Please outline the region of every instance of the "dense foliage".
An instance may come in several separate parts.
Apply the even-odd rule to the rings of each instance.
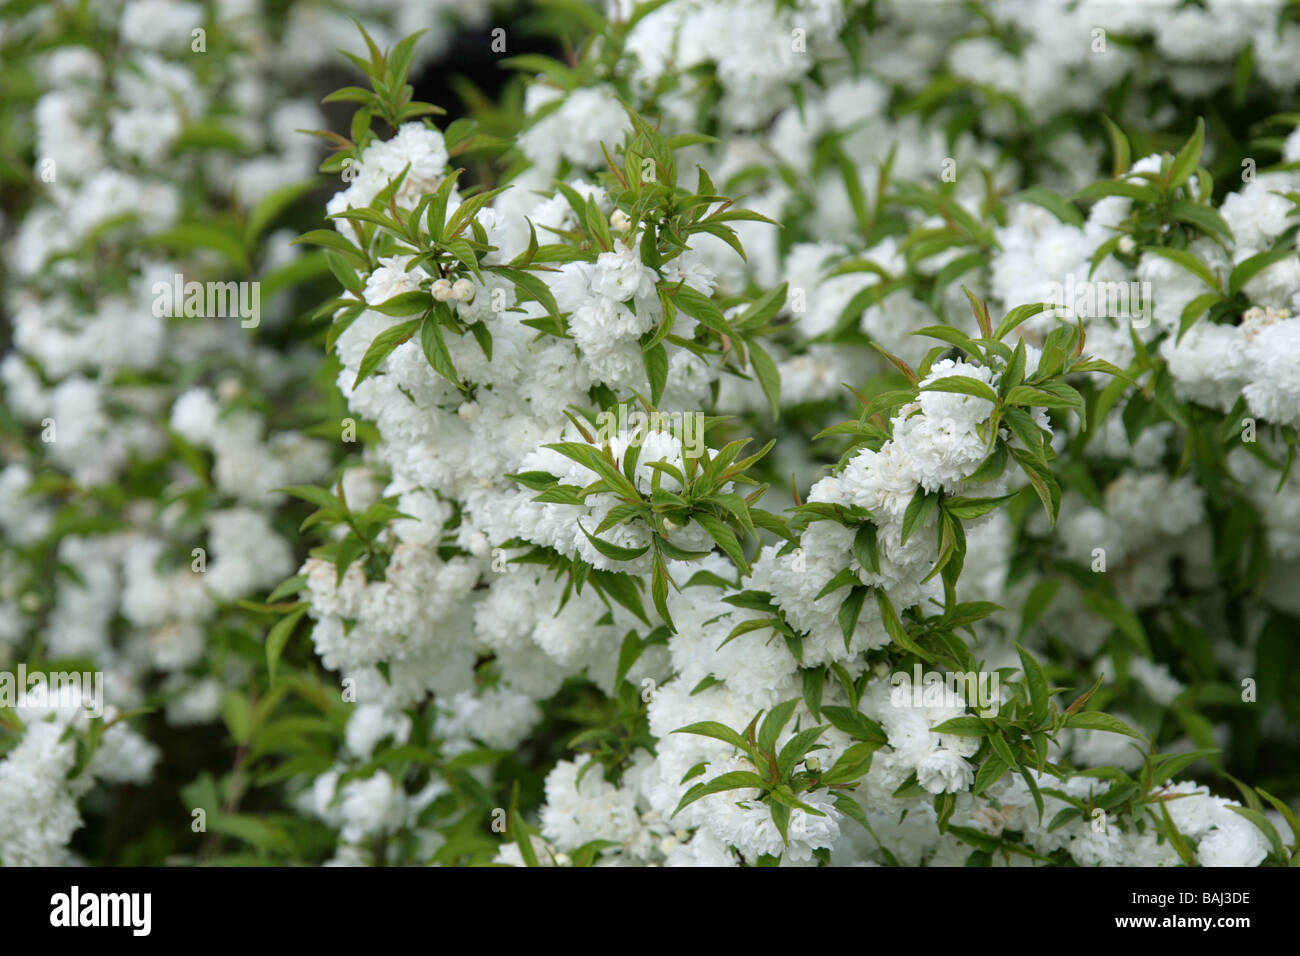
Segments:
[[[66,862],[621,865],[1289,865],[1298,861],[1300,479],[1293,470],[1300,413],[1300,118],[1283,110],[1300,81],[1298,9],[1282,3],[867,3],[763,0],[538,3],[495,25],[480,4],[368,4],[356,27],[331,8],[297,0],[277,19],[238,3],[5,4],[0,44],[15,97],[4,106],[7,316],[0,512],[0,665],[104,675],[102,712],[25,700],[0,709],[0,859],[11,864]],[[464,104],[420,102],[413,80],[458,21],[514,75],[494,96],[459,83]],[[348,45],[349,85],[325,96],[319,37]],[[210,289],[227,281],[261,305],[214,310]],[[516,52],[525,35],[560,55]]]

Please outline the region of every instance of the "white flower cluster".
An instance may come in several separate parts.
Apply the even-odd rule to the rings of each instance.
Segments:
[[[325,125],[303,71],[333,56],[325,32],[352,48],[359,42],[348,11],[333,4],[295,2],[284,27],[266,21],[258,1],[113,0],[90,7],[84,36],[71,29],[57,6],[37,5],[0,23],[0,41],[7,70],[27,69],[34,83],[27,135],[35,158],[18,216],[3,223],[6,325],[13,330],[0,366],[7,425],[0,472],[0,667],[7,671],[24,658],[91,660],[105,675],[113,710],[160,704],[173,724],[207,723],[217,718],[223,684],[246,685],[248,665],[217,660],[215,635],[236,600],[260,596],[294,570],[296,549],[272,519],[286,497],[272,489],[321,480],[331,462],[329,445],[290,426],[272,432],[269,424],[304,397],[315,364],[309,349],[278,344],[291,325],[289,286],[309,275],[287,228],[262,235],[286,202],[309,189],[320,150],[298,131]],[[77,741],[63,733],[64,722],[33,721],[2,765],[0,858],[6,863],[62,862],[69,836],[81,823],[74,801],[97,780],[119,780],[109,762],[122,757],[121,780],[144,781],[152,764],[112,744],[135,733],[123,724],[109,730],[90,770],[64,782]],[[436,23],[444,36],[423,54],[437,52],[453,23],[486,15],[486,3],[368,4],[362,17],[380,36]],[[192,310],[185,281],[240,289],[213,312],[210,298]]]
[[[580,676],[612,699],[638,687],[654,752],[634,749],[617,761],[563,760],[547,773],[534,848],[540,863],[690,865],[850,863],[962,864],[973,848],[951,826],[1015,844],[992,863],[1071,859],[1085,865],[1176,865],[1181,858],[1153,809],[1100,827],[1080,811],[1106,789],[1096,776],[1071,777],[1068,765],[1140,771],[1142,754],[1123,733],[1067,728],[1039,756],[1059,769],[976,781],[990,758],[978,735],[948,729],[1013,700],[1006,690],[931,700],[894,669],[902,631],[951,603],[950,582],[932,571],[946,556],[943,506],[916,511],[924,500],[990,501],[962,522],[960,600],[997,602],[972,631],[982,674],[1019,674],[1018,635],[1044,654],[1048,634],[1099,660],[1087,676],[1133,697],[1123,721],[1151,732],[1187,684],[1165,662],[1115,651],[1116,634],[1146,641],[1136,612],[1157,613],[1177,587],[1215,588],[1206,488],[1167,467],[1186,421],[1136,421],[1123,393],[1089,428],[1041,389],[1013,421],[989,397],[1060,372],[1054,329],[1081,322],[1088,354],[1132,374],[1139,350],[1164,362],[1176,397],[1226,412],[1241,403],[1264,424],[1295,425],[1290,338],[1294,259],[1279,256],[1240,284],[1251,305],[1240,324],[1186,323],[1183,312],[1210,288],[1187,264],[1116,238],[1139,200],[1115,190],[1074,221],[1041,199],[1007,203],[1005,221],[983,226],[989,195],[1025,186],[1025,167],[999,159],[999,140],[1016,135],[1015,98],[1040,120],[1095,108],[1135,68],[1132,56],[1091,29],[1098,22],[1118,36],[1149,36],[1173,65],[1176,95],[1192,98],[1231,83],[1231,51],[1272,49],[1265,14],[1234,19],[1229,40],[1208,45],[1209,21],[1079,2],[998,10],[1029,38],[1014,54],[992,36],[947,45],[932,37],[961,29],[929,8],[886,3],[859,69],[832,38],[847,22],[829,7],[672,2],[634,20],[612,78],[560,90],[539,80],[529,87],[519,148],[530,164],[474,218],[487,240],[484,268],[518,262],[534,230],[566,241],[588,232],[593,209],[617,238],[601,251],[541,271],[567,333],[534,335],[547,310],[496,271],[428,278],[404,239],[364,277],[364,307],[338,337],[339,384],[354,410],[380,426],[374,457],[392,476],[384,492],[407,517],[391,523],[389,570],[369,582],[355,563],[336,586],[332,563],[308,562],[313,638],[326,663],[366,690],[348,725],[349,748],[314,805],[342,833],[339,861],[376,862],[359,840],[374,807],[338,816],[356,785],[332,782],[387,736],[406,741],[410,709],[429,691],[438,700],[435,730],[450,754],[520,746]],[[841,400],[841,383],[879,373],[869,356],[842,348],[845,336],[862,335],[921,370],[913,399],[892,405],[881,435],[818,480],[818,461],[781,434],[779,468],[811,486],[803,507],[870,517],[870,555],[850,520],[813,520],[787,545],[765,544],[740,579],[702,521],[618,521],[633,497],[689,495],[680,435],[608,436],[608,468],[627,474],[630,492],[582,456],[603,449],[564,411],[647,391],[645,340],[663,321],[663,292],[678,282],[704,295],[749,301],[785,280],[782,334],[770,346],[781,382],[780,412]],[[736,224],[747,261],[710,236],[694,236],[685,254],[656,269],[600,176],[632,129],[616,97],[655,101],[667,132],[716,129],[719,142],[680,149],[721,184],[744,176],[748,206],[782,221],[789,237],[755,221]],[[762,766],[731,739],[682,727],[742,728],[791,699],[799,702],[771,744],[775,753],[835,712],[803,767],[813,777],[852,755],[860,719],[881,733],[870,763],[845,790],[803,789],[784,817],[773,811]],[[1022,318],[1005,355],[943,357],[915,333],[933,326],[982,335],[956,279],[989,296],[995,318],[1071,282],[1153,286],[1116,314],[1071,303]],[[697,312],[676,311],[661,409],[758,416],[767,396],[707,351],[681,347],[706,335]],[[1228,272],[1289,235],[1293,173],[1267,174],[1218,205],[1230,243],[1194,236],[1189,248],[1227,288]],[[328,205],[334,214],[363,206],[404,170],[395,206],[410,211],[442,184],[449,152],[434,130],[410,125],[361,152],[358,178]],[[1263,831],[1203,789],[1184,783],[1159,791],[1204,865],[1257,865],[1269,852]],[[431,364],[420,335],[401,343],[354,387],[375,339],[405,320],[374,308],[400,295],[423,292],[491,332],[491,358],[474,335],[445,333],[447,354],[471,397]],[[891,88],[917,93],[942,63],[991,99],[980,130],[958,135],[890,109]],[[1009,520],[997,501],[1034,501],[1016,470],[981,475],[996,444],[1022,462],[1043,453],[1107,475],[1059,488],[1060,527],[1033,513]],[[618,661],[645,621],[626,603],[553,569],[557,566],[671,581],[657,634],[628,667]],[[1095,178],[1103,151],[1068,133],[1054,140],[1046,185],[1084,186]],[[1103,591],[1016,565],[1013,548],[1041,538],[1051,559],[1110,573]],[[1270,468],[1238,450],[1231,473],[1266,514],[1289,500],[1264,489]],[[912,202],[888,181],[919,178],[953,183],[941,198]],[[1264,520],[1275,553],[1296,557],[1285,510]],[[1120,181],[1140,186],[1167,169],[1159,155],[1135,163]],[[1239,677],[1243,658],[1216,643],[1210,659]],[[896,228],[864,243],[864,209]],[[521,865],[534,854],[508,841],[496,858]],[[698,796],[696,787],[731,775],[736,785]],[[1088,403],[1113,379],[1091,370]],[[1286,90],[1297,81],[1273,68],[1267,81]],[[859,805],[865,828],[851,820],[842,799]],[[427,844],[435,832],[424,820],[411,826]],[[416,813],[428,794],[404,794]],[[1059,590],[1050,620],[1036,617]],[[1161,751],[1202,742],[1162,740]],[[1137,98],[1168,95],[1138,85]],[[464,200],[452,189],[447,216]]]
[[[14,711],[26,725],[21,740],[0,761],[0,805],[6,809],[0,820],[0,861],[9,866],[59,866],[79,863],[66,849],[72,835],[83,823],[77,801],[96,784],[145,783],[158,757],[157,748],[124,723],[117,723],[106,730],[89,764],[79,766],[77,733],[86,731],[87,711],[72,701],[65,707],[22,706]],[[116,708],[106,708],[103,717],[110,721],[117,715]]]

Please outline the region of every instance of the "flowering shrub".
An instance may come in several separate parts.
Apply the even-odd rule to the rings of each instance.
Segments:
[[[238,749],[233,771],[204,771],[172,801],[225,840],[227,862],[574,865],[1288,865],[1297,860],[1295,577],[1300,481],[1292,473],[1300,411],[1299,135],[1276,107],[1300,82],[1284,51],[1300,37],[1290,6],[1007,2],[976,11],[940,4],[672,0],[594,9],[566,0],[536,19],[569,53],[507,58],[518,79],[459,119],[417,99],[408,75],[429,42],[402,6],[349,57],[366,79],[324,98],[356,107],[320,168],[343,184],[312,218],[307,187],[272,188],[320,157],[292,128],[324,127],[292,93],[301,63],[264,58],[282,109],[199,120],[216,84],[250,81],[237,56],[174,121],[177,137],[142,156],[129,112],[110,113],[107,146],[68,117],[84,100],[56,85],[36,102],[36,156],[73,148],[88,176],[29,204],[9,258],[15,348],[2,365],[16,458],[0,476],[8,621],[3,645],[42,667],[85,658],[106,671],[115,721],[4,710],[12,749],[0,764],[0,857],[9,863],[59,860],[92,780],[144,779],[157,750],[120,711],[161,704],[172,722],[221,720]],[[172,276],[257,276],[287,294],[264,332],[186,323]],[[153,315],[150,352],[121,333],[148,289],[174,306]],[[122,10],[122,34],[155,50],[169,33],[134,2]],[[92,186],[108,149],[137,171],[125,186]],[[60,83],[116,63],[78,45]],[[277,43],[295,49],[315,7],[297,4]],[[192,547],[212,550],[202,577],[188,566]],[[292,213],[302,235],[266,232]],[[42,418],[65,430],[42,444]]]
[[[293,227],[276,227],[313,187],[319,150],[295,128],[323,126],[325,120],[297,77],[323,29],[356,31],[345,15],[298,2],[278,36],[246,5],[137,1],[97,5],[6,3],[0,46],[21,114],[5,124],[5,156],[32,152],[36,161],[6,171],[22,185],[6,208],[5,307],[13,338],[0,366],[4,395],[4,461],[0,471],[0,657],[11,685],[1,703],[0,860],[12,864],[51,864],[68,860],[66,845],[81,822],[76,801],[98,781],[145,783],[164,754],[146,735],[182,739],[163,728],[210,724],[224,712],[233,732],[249,702],[266,616],[237,602],[262,595],[295,568],[294,516],[280,487],[325,476],[334,446],[307,433],[323,400],[313,352],[295,318],[294,288],[328,275],[327,263],[292,247]],[[19,662],[35,675],[69,671],[98,676],[71,696],[15,695],[13,666]],[[108,705],[81,712],[77,695],[95,684]],[[173,792],[166,800],[182,832],[189,824]],[[161,712],[145,731],[144,711]]]

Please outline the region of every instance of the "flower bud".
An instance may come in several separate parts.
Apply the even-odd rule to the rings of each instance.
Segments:
[[[627,213],[620,209],[615,209],[610,217],[609,224],[614,231],[620,234],[626,234],[631,227],[631,220]]]
[[[224,379],[218,383],[217,390],[218,397],[222,400],[228,402],[233,401],[239,397],[243,391],[243,385],[239,380],[232,377]]]
[[[445,302],[452,298],[453,294],[453,287],[451,282],[443,277],[434,282],[431,288],[431,295],[436,301]]]
[[[473,300],[475,293],[475,287],[473,282],[468,279],[462,278],[457,280],[452,287],[451,297],[460,302],[468,303]]]
[[[1124,235],[1119,239],[1118,246],[1118,250],[1125,255],[1131,255],[1136,249],[1136,243],[1132,237],[1128,235]]]

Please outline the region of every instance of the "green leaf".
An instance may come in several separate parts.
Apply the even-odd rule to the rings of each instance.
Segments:
[[[1041,502],[1048,516],[1050,525],[1054,527],[1059,513],[1061,494],[1060,486],[1051,473],[1042,462],[1036,461],[1028,452],[1013,448],[1011,452],[1021,466],[1035,493]]]
[[[1070,715],[1065,721],[1064,726],[1075,729],[1102,731],[1121,734],[1145,741],[1145,737],[1123,721],[1111,715],[1098,711],[1083,711]]]
[[[540,865],[533,847],[527,824],[523,821],[522,814],[518,807],[520,786],[517,778],[513,785],[511,798],[507,811],[507,820],[508,832],[520,849],[521,856],[526,866],[533,867]]]
[[[995,783],[1010,769],[1010,765],[997,754],[991,752],[977,771],[972,786],[972,794],[977,796]]]
[[[996,405],[998,396],[989,385],[977,379],[966,376],[955,375],[943,377],[922,386],[920,391],[956,393],[969,395],[986,400]]]
[[[651,387],[651,403],[657,406],[664,392],[667,380],[669,364],[667,352],[662,343],[657,343],[653,347],[643,350],[643,359],[648,381]]]
[[[595,537],[582,526],[581,521],[577,519],[575,523],[600,554],[612,560],[619,561],[630,561],[639,557],[648,550],[648,545],[635,548],[621,547]]]
[[[366,104],[375,101],[376,96],[372,91],[359,87],[352,86],[341,88],[325,96],[321,101],[322,103],[345,102],[352,102]]]
[[[1086,186],[1070,197],[1072,201],[1091,201],[1111,196],[1118,196],[1146,203],[1158,202],[1159,196],[1155,189],[1150,186],[1126,180],[1101,180]]]
[[[283,581],[267,596],[266,603],[273,604],[287,596],[299,593],[307,583],[309,577],[305,574],[298,574]]]
[[[1295,840],[1294,847],[1300,847],[1300,819],[1285,803],[1261,788],[1256,788],[1260,796],[1269,802],[1285,820]]]
[[[1129,143],[1127,138],[1117,125],[1107,116],[1103,113],[1102,118],[1111,145],[1113,177],[1118,177],[1127,172],[1131,165],[1131,156]]]
[[[1191,253],[1184,250],[1169,247],[1149,246],[1143,248],[1142,252],[1156,255],[1168,259],[1199,278],[1211,289],[1220,291],[1219,280],[1204,262]]]
[[[939,499],[939,495],[926,492],[924,488],[918,486],[905,511],[901,532],[900,544],[905,544],[915,530],[922,525],[932,512]]]
[[[707,327],[720,334],[730,336],[732,332],[721,310],[709,297],[690,287],[683,285],[677,289],[672,298],[674,305]]]
[[[991,854],[997,850],[1001,844],[1000,839],[976,829],[949,824],[947,828],[947,832],[980,851]]]
[[[371,310],[379,312],[386,315],[398,317],[419,314],[428,311],[431,307],[431,300],[428,293],[421,291],[409,291],[395,296],[377,305],[370,306]]]
[[[895,611],[892,603],[883,589],[877,587],[875,591],[883,622],[893,641],[905,650],[928,662],[932,662],[933,658],[911,639]]]
[[[793,735],[782,748],[778,756],[778,768],[782,778],[787,778],[799,762],[811,751],[825,746],[816,744],[829,725],[820,725],[803,730]]]
[[[860,581],[851,568],[842,568],[827,582],[814,598],[814,600],[819,600],[823,597],[841,588],[856,586]]]
[[[773,806],[783,806],[793,809],[798,809],[810,815],[817,816],[826,816],[823,812],[797,799],[788,785],[781,784],[768,791],[768,796],[773,802]]]
[[[736,625],[720,645],[719,648],[725,645],[735,638],[757,630],[775,628],[779,622],[777,618],[754,618],[743,621]]]
[[[463,388],[444,339],[437,313],[433,311],[424,317],[420,330],[422,351],[430,365],[437,373],[447,379],[459,388]]]
[[[1190,178],[1198,163],[1204,146],[1205,128],[1204,120],[1198,117],[1196,127],[1191,137],[1176,156],[1170,171],[1169,190],[1171,191],[1179,187]]]
[[[1019,440],[1033,460],[1042,465],[1047,462],[1042,430],[1029,413],[1018,408],[1010,407],[1004,410],[1004,420],[1013,436]]]
[[[318,229],[307,232],[292,241],[290,245],[305,244],[311,244],[320,246],[340,253],[347,257],[356,268],[367,269],[369,264],[364,255],[347,239],[335,230]]]
[[[1178,342],[1190,327],[1210,308],[1218,302],[1222,300],[1222,296],[1216,292],[1208,292],[1194,298],[1184,309],[1181,316],[1177,338]],[[1230,287],[1233,282],[1230,276]]]
[[[1003,503],[1015,497],[1015,493],[996,497],[959,497],[945,498],[942,505],[944,511],[956,518],[964,520],[968,520],[979,517],[990,512]]]
[[[854,554],[860,565],[870,573],[880,574],[879,554],[877,538],[877,530],[874,524],[866,521],[858,530],[854,537],[853,548]]]
[[[299,608],[281,619],[272,627],[267,636],[265,644],[265,649],[270,681],[274,686],[277,666],[284,647],[298,622],[306,612],[309,607],[305,604]]]
[[[746,576],[749,572],[749,566],[735,533],[720,519],[713,515],[703,512],[697,512],[692,515],[693,520],[701,526]]]
[[[1059,391],[1054,387],[1049,391],[1045,385],[1039,387],[1019,385],[1010,390],[1005,397],[1006,404],[1015,406],[1057,408],[1082,408],[1083,399],[1071,388],[1071,394]],[[1054,386],[1059,383],[1048,383]]]
[[[1025,601],[1022,612],[1018,635],[1022,637],[1042,615],[1055,597],[1061,583],[1059,579],[1045,577],[1033,587]]]
[[[1035,204],[1049,211],[1064,223],[1082,228],[1085,220],[1077,208],[1067,200],[1051,190],[1041,186],[1034,186],[1008,197],[1013,200]],[[1001,339],[1003,336],[995,333],[994,338]]]
[[[1165,801],[1159,801],[1164,833],[1185,865],[1192,867],[1197,866],[1197,860],[1185,838],[1178,830],[1170,815]]]
[[[969,355],[980,355],[978,345],[965,333],[958,329],[948,326],[930,326],[912,332],[913,335],[921,335],[945,341],[958,347]]]
[[[747,771],[733,771],[724,774],[706,783],[697,784],[687,791],[672,814],[674,816],[687,806],[704,797],[713,794],[730,790],[754,788],[764,790],[767,783],[755,773]]]
[[[275,491],[291,495],[314,504],[319,508],[336,511],[341,509],[341,502],[328,491],[320,487],[305,485],[295,485],[275,489]]]
[[[281,213],[299,199],[312,191],[318,184],[317,180],[310,179],[280,187],[262,198],[249,213],[245,225],[244,236],[245,244],[251,246],[267,227],[279,217]]]
[[[888,743],[888,737],[879,725],[855,709],[842,706],[825,706],[823,710],[823,716],[832,726],[856,740],[883,746]]]
[[[1093,593],[1084,593],[1084,600],[1089,609],[1114,624],[1121,634],[1125,636],[1136,649],[1146,656],[1151,654],[1149,642],[1145,630],[1139,618],[1126,604],[1105,594]]]
[[[729,744],[746,755],[750,754],[748,742],[736,731],[719,722],[709,721],[703,721],[676,729],[673,733],[691,734],[713,738]]]
[[[278,849],[283,850],[289,841],[288,836],[283,829],[275,825],[265,818],[248,814],[235,814],[215,812],[207,814],[206,825],[213,832],[236,838],[263,850]]]
[[[1040,726],[1047,717],[1050,700],[1048,680],[1042,667],[1018,642],[1014,644],[1019,655],[1028,689],[1031,706],[1031,721],[1034,726]]]
[[[757,740],[760,752],[773,752],[778,736],[792,717],[799,702],[798,698],[793,698],[773,707],[764,719],[759,729]]]
[[[1221,241],[1231,241],[1233,237],[1230,228],[1220,214],[1207,204],[1182,200],[1176,200],[1169,205],[1169,214],[1177,221],[1192,225],[1206,235]]]
[[[791,812],[791,808],[788,801],[782,798],[778,798],[775,791],[772,792],[773,800],[770,805],[770,816],[784,844],[788,846],[788,829]],[[759,865],[766,865],[760,860]]]
[[[558,306],[549,287],[541,278],[527,271],[499,266],[492,266],[490,271],[495,271],[516,285],[517,291],[521,290],[534,300],[541,304],[548,314],[556,317],[560,315]]]
[[[1039,822],[1041,823],[1044,811],[1044,803],[1038,783],[1025,767],[1019,767],[1018,771],[1028,787],[1034,800],[1037,811]]]
[[[1150,787],[1158,787],[1166,781],[1176,776],[1188,767],[1200,760],[1220,752],[1216,749],[1208,749],[1194,750],[1188,753],[1164,756],[1153,765],[1150,780]]]
[[[676,629],[672,621],[667,604],[668,582],[668,577],[666,565],[662,556],[659,552],[655,551],[653,556],[651,589],[653,602],[657,611],[672,632],[676,634]]]
[[[187,149],[198,148],[206,150],[224,150],[237,153],[253,153],[252,147],[237,134],[226,128],[216,121],[205,121],[184,126],[173,143],[172,149],[178,152]]]
[[[931,728],[931,732],[935,733],[971,737],[984,737],[989,735],[991,729],[984,721],[977,717],[968,715],[951,718]]]
[[[223,719],[234,741],[242,745],[249,743],[252,727],[252,710],[247,696],[237,691],[230,690],[223,695],[220,706]]]
[[[1274,854],[1282,860],[1287,859],[1280,837],[1276,829],[1261,810],[1229,804],[1227,808],[1255,825],[1268,839]]]
[[[753,340],[748,340],[749,355],[754,371],[767,398],[773,419],[778,419],[780,408],[780,377],[778,369],[775,363],[767,353]]]
[[[368,348],[361,362],[356,379],[353,384],[354,389],[363,381],[379,368],[386,358],[399,346],[411,338],[420,327],[422,319],[414,319],[394,326],[377,335]]]
[[[443,239],[459,235],[485,205],[510,186],[509,185],[477,193],[463,200],[453,213],[443,231]]]
[[[851,589],[849,594],[841,604],[838,613],[838,622],[841,629],[846,651],[848,650],[860,615],[861,609],[869,588],[859,586]]]
[[[734,325],[737,329],[748,331],[759,329],[766,325],[780,310],[784,304],[787,293],[787,283],[781,285],[766,292],[757,299],[735,320]]]
[[[1000,341],[1008,334],[1029,318],[1055,307],[1052,303],[1041,302],[1025,304],[1014,308],[1004,316],[993,333],[993,339]]]
[[[874,754],[882,745],[875,742],[862,741],[852,745],[842,754],[833,767],[820,778],[820,782],[827,785],[849,783],[853,782],[869,772]]]
[[[1294,248],[1280,248],[1259,253],[1248,258],[1237,264],[1230,273],[1228,283],[1228,295],[1234,295],[1259,273],[1277,263],[1296,256],[1298,251]]]
[[[871,832],[871,828],[864,811],[859,803],[847,793],[842,791],[837,791],[832,798],[837,810],[860,824],[866,831]]]
[[[200,249],[216,252],[242,271],[247,271],[250,264],[244,249],[242,237],[231,230],[211,223],[186,223],[155,234],[151,238],[151,242],[157,245],[184,252]]]
[[[991,453],[966,480],[977,483],[991,481],[999,477],[1004,473],[1008,458],[1007,442],[997,441]]]

